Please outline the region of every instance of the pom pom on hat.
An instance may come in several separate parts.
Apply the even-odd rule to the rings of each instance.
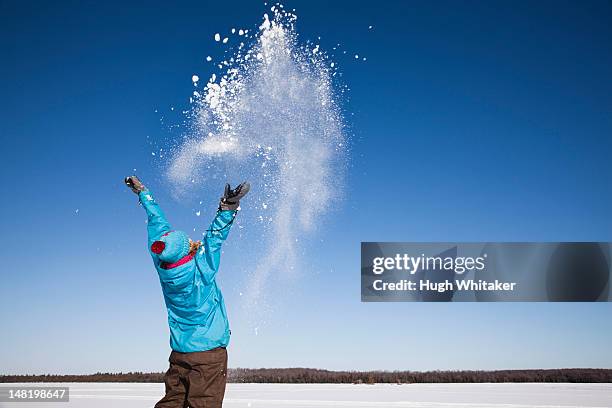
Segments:
[[[156,254],[158,255],[162,253],[165,248],[166,244],[162,241],[155,241],[151,246],[151,251]]]

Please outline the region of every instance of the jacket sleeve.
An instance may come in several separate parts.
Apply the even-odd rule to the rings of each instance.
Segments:
[[[164,233],[171,231],[171,228],[163,212],[148,190],[146,190],[139,193],[140,201],[147,214],[148,245],[149,251],[153,242],[159,239]]]
[[[227,238],[237,212],[234,210],[225,210],[221,211],[218,211],[210,227],[207,231],[203,241],[204,247],[204,254],[206,258],[206,262],[214,275],[218,271],[220,258],[221,247]]]

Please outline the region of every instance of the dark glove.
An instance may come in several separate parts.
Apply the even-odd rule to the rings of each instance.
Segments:
[[[139,180],[137,176],[129,176],[124,179],[125,184],[129,187],[131,188],[134,193],[138,194],[141,192],[146,190],[146,188],[143,183]]]
[[[226,184],[225,188],[224,195],[221,199],[219,207],[220,210],[234,210],[238,209],[240,199],[244,197],[248,193],[250,189],[250,184],[245,181],[237,186],[235,189],[231,189],[229,184]]]

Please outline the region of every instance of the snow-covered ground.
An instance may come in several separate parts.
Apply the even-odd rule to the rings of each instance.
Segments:
[[[456,408],[465,407],[501,407],[506,408],[529,407],[612,407],[612,384],[510,384],[421,384],[399,385],[383,384],[369,385],[330,384],[228,384],[224,408],[248,407],[253,408],[295,407],[306,408],[357,407],[361,408],[400,407]],[[163,394],[163,384],[105,383],[68,383],[62,384],[43,384],[50,386],[70,386],[70,403],[0,403],[0,407],[26,408],[31,407],[62,407],[79,408],[90,407],[137,408],[152,407]]]

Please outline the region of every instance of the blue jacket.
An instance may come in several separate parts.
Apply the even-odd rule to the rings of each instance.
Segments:
[[[156,254],[151,251],[151,245],[171,228],[162,211],[148,190],[139,194],[140,200],[148,215],[148,248],[159,276],[168,314],[168,322],[170,330],[170,345],[173,350],[180,352],[191,352],[204,351],[220,347],[225,347],[229,344],[230,333],[226,310],[222,294],[215,281],[215,277],[219,267],[221,247],[228,235],[232,221],[236,215],[236,211],[218,211],[212,223],[203,240],[203,245],[194,257],[184,264],[170,268],[162,263]]]

